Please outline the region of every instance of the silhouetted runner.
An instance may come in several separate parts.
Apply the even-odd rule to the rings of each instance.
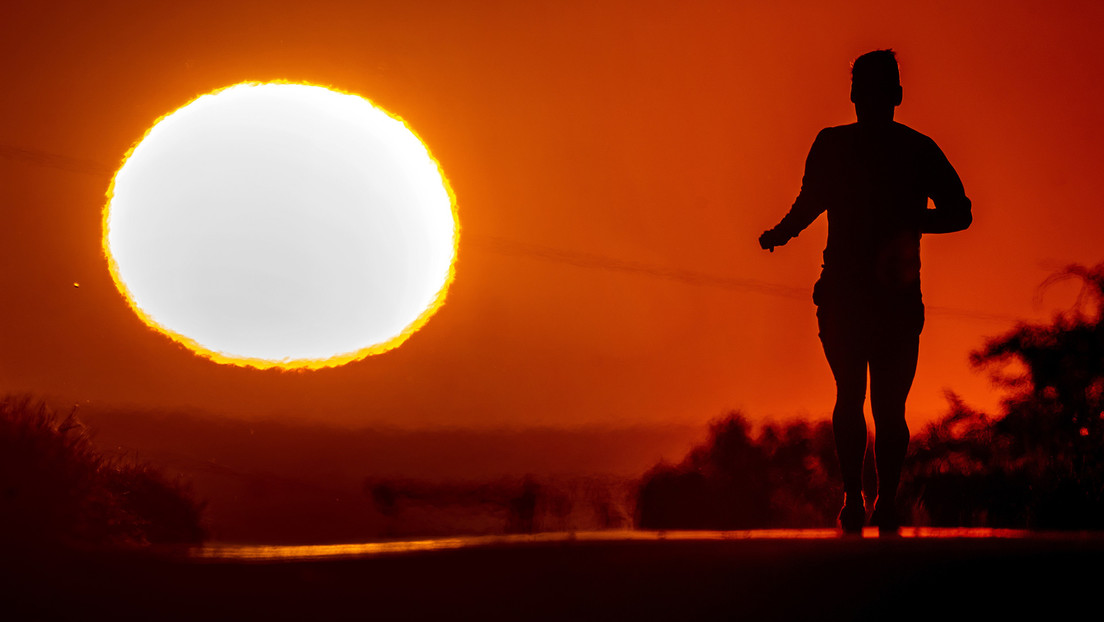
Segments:
[[[920,234],[965,230],[971,223],[971,206],[958,175],[934,141],[892,119],[902,97],[898,67],[893,50],[880,50],[861,55],[852,65],[851,100],[854,104],[858,123],[821,130],[810,151],[799,196],[780,224],[760,235],[760,246],[771,251],[799,234],[823,212],[828,214],[829,231],[821,276],[813,292],[822,344],[836,383],[837,395],[833,415],[834,434],[845,488],[845,501],[838,520],[845,533],[860,533],[867,515],[862,494],[862,470],[867,438],[864,408],[868,367],[875,436],[878,495],[871,521],[882,534],[897,533],[899,521],[895,498],[910,434],[905,419],[905,404],[915,373],[924,314],[920,285]],[[927,208],[929,196],[936,208]]]

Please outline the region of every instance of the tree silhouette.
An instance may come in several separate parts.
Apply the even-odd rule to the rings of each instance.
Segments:
[[[756,439],[752,437],[750,425],[741,413],[734,412],[711,424],[708,442],[693,449],[682,463],[676,466],[661,463],[645,474],[637,493],[637,525],[647,529],[744,529],[774,527],[818,527],[831,524],[834,520],[842,484],[836,459],[831,424],[825,421],[813,424],[803,421],[765,425]]]
[[[980,526],[1041,529],[1104,529],[1104,263],[1091,267],[1072,265],[1051,278],[1044,285],[1067,278],[1078,278],[1084,284],[1076,306],[1045,324],[1023,323],[989,340],[970,356],[975,367],[991,371],[1008,393],[997,416],[971,408],[949,391],[950,413],[925,427],[911,442],[899,496],[901,507],[912,509],[912,522],[937,526]],[[744,415],[736,412],[712,424],[708,441],[695,449],[678,465],[659,464],[645,475],[637,493],[638,526],[653,529],[734,529],[772,527],[820,527],[833,525],[842,485],[829,422],[768,423],[754,439]],[[864,489],[873,490],[873,472],[864,474]]]
[[[811,424],[801,419],[781,425],[774,423],[765,425],[757,441],[767,459],[768,467],[766,475],[770,490],[770,527],[795,528],[820,527],[834,523],[838,509],[842,480],[836,455],[832,425],[827,420]],[[873,461],[869,460],[869,465],[872,472]]]
[[[1054,529],[1104,528],[1104,303],[1104,263],[1091,267],[1071,265],[1043,284],[1076,277],[1084,283],[1076,307],[1055,317],[1050,324],[1020,324],[1004,334],[991,339],[970,356],[976,367],[989,370],[1010,393],[1002,402],[1002,416],[992,419],[967,407],[952,394],[950,415],[927,429],[916,442],[908,474],[908,488],[935,525],[967,524]]]
[[[676,467],[660,463],[645,475],[638,496],[638,526],[649,529],[740,529],[766,526],[769,515],[770,491],[765,477],[767,458],[749,435],[750,425],[740,413],[736,412],[711,424],[708,443],[692,450],[685,460]]]

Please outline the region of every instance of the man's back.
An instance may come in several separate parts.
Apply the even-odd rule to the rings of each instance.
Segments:
[[[828,211],[829,230],[820,292],[823,297],[838,293],[919,297],[919,244],[921,233],[947,226],[945,221],[969,219],[970,205],[957,174],[932,139],[897,122],[870,124],[856,124],[827,128],[818,134],[807,160],[801,193],[778,229],[792,237],[806,227],[822,212]],[[935,201],[936,210],[926,209],[929,196]]]

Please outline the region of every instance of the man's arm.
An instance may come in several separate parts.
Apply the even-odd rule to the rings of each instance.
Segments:
[[[935,209],[926,209],[921,219],[921,233],[949,233],[963,230],[969,227],[972,222],[971,202],[965,195],[963,185],[957,173],[938,146],[932,140],[931,145],[932,154],[929,161],[928,194],[935,205]]]
[[[825,187],[829,181],[829,176],[826,158],[826,130],[822,130],[814,142],[807,159],[800,193],[790,210],[778,225],[762,234],[759,239],[761,247],[773,251],[773,247],[784,245],[812,223],[826,208],[826,203],[823,198]]]

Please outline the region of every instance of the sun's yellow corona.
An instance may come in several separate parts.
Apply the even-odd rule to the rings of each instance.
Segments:
[[[158,120],[125,156],[108,189],[103,215],[103,249],[113,281],[131,308],[146,325],[215,362],[260,368],[313,369],[340,365],[395,348],[425,324],[442,305],[454,276],[460,234],[455,198],[440,165],[406,123],[357,95],[315,85],[286,83],[243,83],[206,94]]]

